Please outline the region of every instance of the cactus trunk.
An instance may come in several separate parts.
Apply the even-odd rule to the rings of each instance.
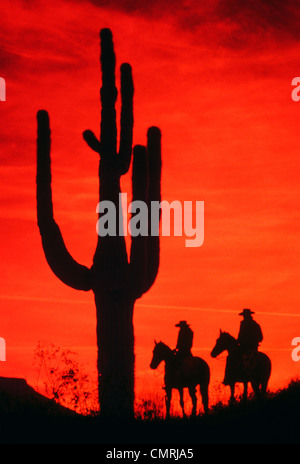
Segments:
[[[98,351],[99,397],[101,408],[101,415],[108,417],[133,417],[134,407],[134,364],[135,360],[134,351],[134,343],[133,310],[134,302],[123,296],[113,300],[107,294],[107,298],[100,297],[99,302],[96,294],[95,298],[97,313],[97,337]]]

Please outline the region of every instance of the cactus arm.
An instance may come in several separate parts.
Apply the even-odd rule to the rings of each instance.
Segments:
[[[83,132],[83,137],[86,142],[91,149],[96,152],[100,155],[101,151],[101,146],[100,142],[91,130],[87,130]]]
[[[37,188],[37,219],[45,255],[47,261],[54,274],[65,284],[75,289],[87,291],[91,289],[91,271],[86,267],[76,262],[69,253],[63,240],[60,230],[53,217],[53,210],[51,184],[50,133],[49,120],[47,111],[39,111],[37,114],[38,132],[37,141],[37,174],[36,178]]]
[[[146,277],[146,261],[147,257],[146,253],[147,249],[147,236],[137,235],[139,236],[132,236],[131,240],[130,255],[130,277],[131,289],[134,299],[138,298],[142,296]],[[148,186],[148,174],[147,151],[145,146],[138,145],[134,147],[133,153],[132,174],[132,202],[139,201],[143,201],[147,206]]]
[[[115,84],[115,56],[111,31],[108,29],[102,29],[100,32],[100,48],[101,46],[100,60],[102,75],[102,86],[100,90],[101,110],[100,137],[100,142],[91,130],[85,130],[83,133],[83,137],[90,148],[99,154],[101,158],[111,159],[115,157],[116,153],[116,142],[117,138],[116,115],[115,104],[117,97],[117,90]]]
[[[132,181],[133,201],[138,200],[142,200],[147,204],[148,212],[148,233],[147,237],[142,236],[132,237],[130,257],[131,285],[136,298],[140,297],[151,288],[156,278],[159,267],[159,256],[160,252],[159,237],[159,226],[160,212],[157,224],[153,224],[154,219],[151,214],[151,201],[161,202],[161,134],[159,129],[155,127],[151,127],[148,131],[147,136],[147,148],[140,146],[134,148],[133,158]]]
[[[159,223],[156,224],[155,231],[150,231],[153,226],[151,218],[151,202],[155,201],[160,203],[161,199],[161,131],[156,127],[149,127],[147,135],[148,185],[148,208],[149,216],[148,223],[149,231],[147,241],[147,252],[145,286],[143,290],[144,293],[150,289],[156,278],[159,267],[160,244],[159,233]]]
[[[119,164],[120,174],[123,175],[127,173],[130,167],[132,150],[133,130],[133,91],[134,93],[132,74],[131,66],[126,63],[122,64],[120,69],[121,75],[121,110],[120,133],[120,141],[118,158]]]
[[[116,155],[116,141],[117,137],[115,104],[117,96],[117,90],[115,86],[115,56],[113,46],[111,33],[106,28],[100,32],[101,42],[101,63],[102,75],[101,102],[102,106],[101,117],[101,138],[100,142],[91,130],[87,130],[83,132],[83,138],[91,149],[103,156],[110,157]],[[124,63],[120,66],[121,82],[121,110],[119,151],[117,159],[118,163],[118,171],[120,175],[126,174],[129,169],[131,161],[133,132],[133,91],[134,93],[131,65]]]
[[[115,56],[111,31],[108,29],[103,29],[100,31],[101,47],[101,51],[100,58],[102,74],[102,86],[100,90],[101,102],[101,116],[100,133],[101,157],[110,158],[115,158],[117,151],[117,135],[116,114],[115,105],[117,97],[117,89],[115,85]]]

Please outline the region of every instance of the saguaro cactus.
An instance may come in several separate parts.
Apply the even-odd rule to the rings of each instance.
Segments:
[[[97,318],[97,333],[100,413],[107,416],[125,415],[130,417],[134,411],[134,340],[133,313],[135,301],[143,295],[152,285],[157,275],[159,264],[159,242],[158,229],[153,235],[131,237],[130,256],[127,256],[125,240],[123,234],[99,236],[91,268],[77,263],[70,255],[65,245],[59,228],[54,219],[51,186],[50,135],[49,117],[45,109],[37,112],[37,219],[46,260],[56,276],[67,285],[75,289],[94,292]],[[146,146],[137,145],[132,151],[133,125],[133,82],[130,64],[121,64],[121,112],[119,149],[117,152],[117,132],[115,104],[117,97],[117,90],[115,86],[115,58],[111,31],[107,28],[100,31],[101,53],[102,85],[100,92],[101,110],[100,141],[89,129],[83,133],[83,137],[90,147],[100,155],[99,170],[99,190],[100,202],[104,200],[112,201],[118,209],[121,176],[128,172],[132,157],[132,200],[142,200],[147,203],[149,214],[148,225],[150,230],[151,226],[150,205],[152,201],[161,201],[160,181],[161,175],[161,134],[159,128],[153,127],[148,128]]]

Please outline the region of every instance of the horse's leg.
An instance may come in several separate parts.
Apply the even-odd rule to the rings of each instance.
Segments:
[[[208,388],[208,384],[206,383],[201,383],[200,386],[200,390],[202,398],[202,401],[204,409],[204,413],[207,414],[209,411],[209,401]]]
[[[166,395],[165,394],[166,410],[166,416],[169,420],[170,416],[170,408],[172,392],[172,388],[169,388],[165,387],[165,391]]]
[[[248,382],[246,381],[243,383],[244,387],[243,396],[243,400],[245,401],[247,400],[248,388]]]
[[[186,416],[184,408],[183,390],[183,388],[179,388],[178,391],[179,391],[180,399],[180,405],[182,410],[183,416],[183,417],[187,417]]]
[[[234,383],[230,384],[231,395],[230,398],[230,403],[234,403],[235,401],[234,390],[235,392],[235,383]]]
[[[267,394],[267,389],[270,376],[271,372],[271,365],[270,360],[267,360],[265,365],[260,363],[259,366],[261,365],[261,369],[262,373],[260,377],[259,386],[259,395],[265,397]]]
[[[260,396],[260,385],[258,381],[252,381],[251,384],[252,387],[254,392],[255,397],[257,400]]]
[[[268,379],[263,379],[261,383],[261,392],[262,396],[266,396],[267,393]]]
[[[189,387],[189,393],[192,400],[192,406],[193,404],[192,412],[192,416],[196,416],[197,408],[197,400],[196,391],[196,387]]]

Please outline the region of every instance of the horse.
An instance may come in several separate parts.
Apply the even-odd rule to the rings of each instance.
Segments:
[[[202,358],[191,356],[182,359],[178,359],[179,355],[174,353],[172,349],[162,342],[157,343],[156,340],[152,358],[150,365],[150,369],[156,369],[163,360],[165,363],[165,374],[164,378],[165,384],[164,388],[166,393],[165,399],[166,403],[166,417],[170,418],[170,409],[172,389],[178,389],[180,397],[180,404],[184,418],[186,415],[184,407],[183,392],[184,387],[188,388],[192,403],[192,416],[195,416],[197,411],[197,400],[196,389],[199,384],[205,415],[209,411],[209,395],[210,369],[208,365]]]
[[[226,368],[225,378],[223,383],[230,386],[231,392],[230,402],[234,402],[235,400],[234,394],[235,384],[239,382],[243,383],[244,387],[243,395],[243,399],[246,400],[247,396],[248,383],[249,381],[257,398],[266,394],[271,371],[271,362],[268,356],[262,352],[250,350],[243,354],[237,340],[227,332],[222,332],[220,329],[220,335],[216,342],[215,346],[211,352],[211,356],[215,358],[221,353],[227,350],[228,354]]]

